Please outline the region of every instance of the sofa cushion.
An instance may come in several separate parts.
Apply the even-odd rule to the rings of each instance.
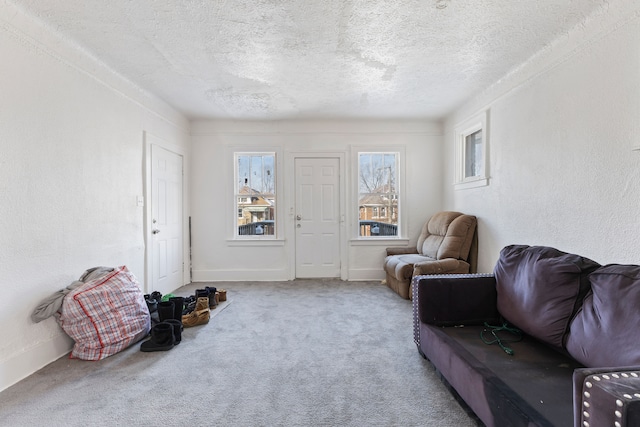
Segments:
[[[580,256],[560,251],[551,247],[518,245],[510,245],[502,250],[494,271],[496,282],[498,311],[508,321],[528,334],[559,349],[563,349],[563,341],[567,332],[569,323],[576,311],[580,308],[582,300],[589,289],[587,275],[600,266],[596,262]]]
[[[591,290],[585,299],[581,309],[572,321],[567,339],[566,349],[576,360],[588,367],[640,365],[640,347],[638,343],[640,336],[640,317],[638,311],[640,304],[640,266],[610,264],[600,268],[590,275]]]

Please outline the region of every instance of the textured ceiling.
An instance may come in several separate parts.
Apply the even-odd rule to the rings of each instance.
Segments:
[[[161,98],[190,118],[278,119],[292,118],[441,118],[471,96],[486,88],[537,52],[581,23],[599,7],[607,7],[602,0],[221,0],[8,0],[21,9],[45,22],[51,28],[78,44],[137,85]]]

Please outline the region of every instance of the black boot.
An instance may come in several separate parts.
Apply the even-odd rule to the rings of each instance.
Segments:
[[[156,311],[157,309],[157,301],[150,296],[149,294],[145,294],[144,296],[150,314]]]
[[[165,323],[172,324],[175,341],[175,345],[178,345],[181,341],[181,334],[183,330],[183,325],[181,321],[174,319],[169,319],[164,322]]]
[[[151,293],[150,296],[151,299],[155,299],[158,302],[160,302],[162,298],[162,294],[160,292],[156,291],[155,291]]]
[[[166,351],[172,349],[175,344],[174,327],[172,324],[165,322],[161,322],[151,328],[151,338],[141,344],[140,351],[145,352]]]
[[[210,309],[215,309],[218,304],[218,302],[216,298],[216,294],[217,290],[215,287],[205,287],[205,289],[209,291],[209,305]]]
[[[205,288],[206,289],[196,289],[195,292],[195,298],[196,300],[201,297],[209,297],[210,293],[209,289]]]
[[[174,305],[173,301],[162,301],[158,303],[158,307],[157,309],[159,317],[160,322],[164,322],[166,320],[170,319],[174,319],[175,312]]]
[[[184,309],[184,297],[172,297],[168,300],[174,303],[174,312],[173,319],[181,321],[183,309]]]

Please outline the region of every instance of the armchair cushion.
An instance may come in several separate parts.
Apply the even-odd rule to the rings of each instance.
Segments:
[[[476,226],[477,220],[475,216],[468,215],[464,215],[458,212],[445,211],[437,213],[427,221],[423,227],[417,242],[417,251],[421,254],[434,259],[442,259],[447,258],[462,259],[466,260],[468,256]]]
[[[403,254],[399,255],[394,255],[386,257],[384,264],[384,270],[398,280],[409,280],[412,278],[414,270],[414,264],[435,261],[433,259],[417,254]]]
[[[414,265],[413,275],[438,274],[461,274],[469,272],[469,264],[461,260],[450,258],[437,260],[432,259],[416,262]]]
[[[410,254],[418,254],[418,252],[416,248],[412,247],[388,247],[390,248],[386,248],[386,252],[387,256],[399,255]]]

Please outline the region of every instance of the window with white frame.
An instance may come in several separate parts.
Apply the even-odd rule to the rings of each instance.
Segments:
[[[359,237],[399,237],[398,227],[399,223],[399,153],[395,152],[358,152],[358,187]]]
[[[275,226],[276,212],[276,156],[274,152],[236,152],[234,156],[235,164],[235,208],[237,212],[237,223],[235,227],[235,236],[241,238],[274,238],[276,234]]]
[[[488,170],[487,147],[488,143],[487,112],[483,113],[468,120],[455,128],[456,169],[455,184],[456,189],[470,188],[488,185]]]

